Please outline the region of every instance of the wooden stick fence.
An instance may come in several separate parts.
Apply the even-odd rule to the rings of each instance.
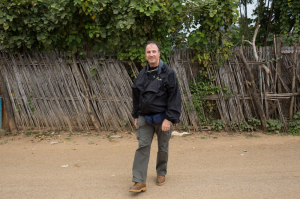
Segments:
[[[0,58],[1,71],[4,77],[8,89],[14,112],[16,122],[18,130],[24,130],[34,126],[36,130],[60,129],[65,130],[73,129],[76,130],[89,130],[96,126],[101,130],[119,130],[132,129],[133,119],[131,116],[131,88],[132,82],[124,66],[120,61],[112,60],[105,60],[103,61],[99,58],[81,59],[77,59],[75,64],[66,64],[67,57],[63,54],[53,53],[32,53],[24,55],[18,54],[14,55],[2,52]],[[90,73],[92,70],[96,70],[96,75],[91,78]]]
[[[72,64],[66,63],[69,59],[65,53],[45,53],[11,54],[0,51],[0,69],[7,87],[14,112],[15,121],[19,130],[24,130],[33,127],[37,130],[52,130],[56,129],[67,130],[71,129],[78,130],[84,130],[97,129],[105,131],[110,130],[133,130],[134,121],[131,115],[132,106],[131,91],[132,81],[123,63],[114,59],[105,59],[95,55],[87,59],[74,58]],[[287,127],[285,120],[287,116],[291,97],[296,95],[299,88],[299,80],[300,47],[297,48],[296,77],[297,81],[296,88],[292,90],[292,81],[293,49],[288,47],[281,47],[282,58],[278,59],[273,48],[269,47],[258,48],[259,61],[254,60],[252,49],[244,46],[244,53],[255,77],[255,80],[267,118],[280,118],[281,122]],[[247,75],[241,61],[238,56],[238,48],[232,48],[233,55],[231,59],[226,62],[224,66],[218,69],[213,65],[207,69],[209,75],[216,77],[213,85],[230,89],[226,92],[220,91],[217,95],[206,96],[205,99],[215,101],[221,119],[227,123],[232,121],[237,122],[258,116],[257,111],[253,104],[252,97],[249,91],[249,83],[246,79]],[[183,100],[182,119],[180,126],[189,125],[191,129],[198,131],[201,127],[193,102],[189,86],[190,82],[194,83],[199,73],[197,63],[190,62],[194,56],[193,52],[189,50],[174,51],[168,63],[175,71],[178,77]],[[133,62],[129,67],[136,78],[138,71]],[[299,108],[299,98],[296,97],[293,104],[295,113]],[[270,71],[269,77],[260,66],[263,62]],[[281,61],[280,70],[277,62]],[[203,111],[204,119],[206,118]]]

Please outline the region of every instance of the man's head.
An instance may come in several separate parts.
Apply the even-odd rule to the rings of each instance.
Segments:
[[[150,66],[151,67],[155,67],[159,65],[160,55],[160,47],[158,43],[154,41],[148,41],[147,45],[145,47],[145,55],[148,62]]]

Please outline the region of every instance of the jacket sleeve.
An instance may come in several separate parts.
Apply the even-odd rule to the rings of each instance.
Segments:
[[[139,102],[140,94],[140,90],[137,88],[135,84],[137,82],[135,82],[132,87],[132,91],[133,105],[133,109],[132,114],[133,118],[138,118],[139,114],[138,112],[139,108]]]
[[[165,118],[175,124],[180,122],[181,108],[181,101],[182,103],[181,95],[178,83],[177,77],[174,71],[172,69],[172,73],[169,74],[168,79],[168,84],[167,91],[168,95],[167,102],[167,109]]]

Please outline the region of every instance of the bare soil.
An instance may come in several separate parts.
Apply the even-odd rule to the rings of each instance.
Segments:
[[[287,136],[278,134],[268,135],[260,133],[246,134],[235,133],[231,134],[226,132],[216,133],[199,132],[185,137],[173,136],[170,141],[170,150],[168,172],[164,186],[156,186],[155,181],[156,177],[155,166],[157,147],[157,142],[155,137],[152,146],[148,172],[147,191],[142,193],[133,193],[127,192],[132,184],[131,170],[135,151],[138,144],[135,134],[117,133],[123,138],[108,138],[111,133],[105,132],[98,134],[92,133],[74,133],[70,137],[69,132],[63,132],[58,135],[45,136],[25,133],[14,136],[1,136],[0,141],[0,198],[11,198],[15,199],[22,198],[73,198],[158,198],[162,199],[201,198],[240,199],[269,198],[288,199],[299,198],[300,194],[300,136]]]

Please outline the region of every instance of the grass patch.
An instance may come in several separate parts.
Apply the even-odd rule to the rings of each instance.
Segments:
[[[261,136],[250,134],[246,134],[246,138],[251,137],[249,138],[256,137],[256,138],[259,137]]]

